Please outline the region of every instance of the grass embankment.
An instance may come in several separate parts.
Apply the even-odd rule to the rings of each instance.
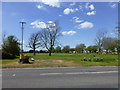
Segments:
[[[102,55],[94,54],[76,54],[60,53],[53,53],[52,56],[48,56],[48,53],[36,53],[35,57],[32,53],[30,54],[31,53],[26,53],[23,55],[27,55],[31,57],[29,58],[34,58],[35,60],[36,61],[31,64],[18,64],[18,60],[20,59],[11,59],[7,60],[9,59],[2,60],[2,67],[5,68],[27,68],[32,67],[30,68],[37,67],[63,67],[78,66],[114,66],[118,65],[118,55],[106,54]],[[96,57],[103,58],[103,60],[101,61],[93,61],[92,59]],[[82,61],[80,60],[84,58],[88,58],[92,60],[90,61]]]

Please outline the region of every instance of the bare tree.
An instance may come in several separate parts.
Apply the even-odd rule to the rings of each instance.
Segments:
[[[118,40],[118,54],[120,54],[120,20],[117,24],[117,27],[114,28],[116,28],[115,32],[117,36]]]
[[[35,56],[35,50],[41,46],[40,37],[40,32],[35,32],[37,33],[33,33],[30,37],[29,39],[28,46],[29,48],[33,49],[33,52]]]
[[[107,34],[107,30],[106,30],[102,29],[104,30],[100,30],[95,34],[97,34],[95,40],[96,45],[98,49],[99,54],[100,53],[102,49],[103,41],[104,37],[105,38]]]
[[[49,56],[51,56],[52,50],[54,46],[58,43],[57,40],[60,35],[60,28],[58,27],[56,22],[52,22],[47,24],[46,28],[41,31],[40,32],[40,39],[41,37],[42,46],[46,48],[49,52]]]
[[[115,33],[118,37],[119,39],[120,29],[120,22],[118,22],[116,27],[114,28],[116,29],[115,31],[114,29]]]

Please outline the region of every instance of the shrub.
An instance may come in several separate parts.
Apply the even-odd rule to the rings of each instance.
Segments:
[[[8,36],[3,42],[2,46],[2,50],[3,56],[3,58],[5,54],[5,58],[11,57],[10,58],[14,56],[19,56],[20,54],[20,45],[19,47],[20,43],[19,44],[18,39],[14,36]],[[6,57],[7,56],[9,57]]]
[[[98,62],[103,61],[103,58],[97,57],[91,58],[93,59],[89,58],[87,58],[85,57],[80,60],[82,61],[91,61]]]
[[[103,58],[98,57],[94,57],[93,60],[93,61],[98,62],[103,61]]]
[[[2,51],[2,59],[11,59],[15,58],[15,56],[9,53],[5,52]]]

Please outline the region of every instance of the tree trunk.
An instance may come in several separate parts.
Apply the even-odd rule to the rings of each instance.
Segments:
[[[108,54],[108,49],[106,49],[106,54]]]
[[[34,50],[34,54],[35,56],[35,52]]]
[[[99,49],[98,47],[98,53],[100,56],[101,51],[100,47]]]
[[[35,54],[35,49],[34,47],[33,54],[34,56]]]
[[[49,56],[51,56],[51,50],[49,50]]]

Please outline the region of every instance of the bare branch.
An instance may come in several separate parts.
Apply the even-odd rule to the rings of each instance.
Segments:
[[[39,48],[41,45],[40,36],[40,32],[36,32],[38,33],[34,33],[30,36],[28,44],[28,47],[33,49],[34,53],[35,56],[35,49]]]
[[[41,38],[40,36],[42,42],[42,46],[45,47],[46,47],[46,48],[49,52],[49,56],[51,56],[51,52],[56,43],[58,38],[60,35],[60,29],[58,27],[56,22],[52,22],[54,23],[47,24],[47,28],[42,30],[41,32],[41,36],[40,34]]]

